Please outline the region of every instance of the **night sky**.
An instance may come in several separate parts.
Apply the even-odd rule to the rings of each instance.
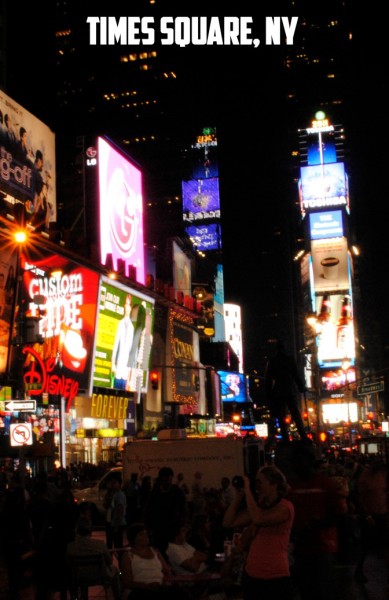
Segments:
[[[292,187],[288,148],[296,146],[297,132],[291,129],[285,102],[285,85],[280,59],[282,48],[262,45],[258,48],[230,46],[216,47],[172,48],[184,66],[187,79],[182,101],[187,104],[187,120],[216,127],[218,132],[225,271],[226,300],[241,303],[244,314],[250,315],[250,325],[244,333],[251,353],[255,353],[257,294],[260,288],[257,270],[257,253],[265,246],[268,233],[285,209],[285,198],[290,197]],[[354,37],[350,68],[353,79],[344,83],[348,106],[347,154],[350,164],[351,205],[355,239],[361,248],[361,292],[362,302],[375,322],[379,322],[384,340],[388,340],[387,282],[386,263],[388,253],[386,244],[388,148],[387,140],[388,116],[386,105],[389,90],[385,26],[382,19],[353,7],[350,17],[353,24]],[[45,43],[45,20],[31,8],[23,13],[24,22],[16,24],[14,44],[23,58],[20,78],[31,92],[31,102],[19,101],[31,112],[50,124],[51,106],[50,72],[55,66],[41,59]],[[261,13],[254,14],[253,3],[244,1],[234,8],[235,15],[253,15],[255,33],[262,36],[265,16],[288,14],[282,2],[261,2]],[[98,3],[88,1],[82,5],[89,14],[114,14],[114,6],[120,6],[119,14],[137,14],[136,3],[103,3],[99,13]],[[187,2],[180,13],[206,15],[209,3]],[[163,14],[178,14],[168,9],[174,4],[164,1]],[[317,106],[313,106],[312,111],[299,126],[307,126]],[[249,363],[255,363],[255,356],[250,356]],[[328,15],[330,5],[326,3]]]

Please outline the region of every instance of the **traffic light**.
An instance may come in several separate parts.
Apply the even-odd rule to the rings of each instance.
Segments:
[[[159,386],[159,373],[156,371],[154,370],[150,372],[150,379],[152,387],[152,389],[157,390],[158,390]]]
[[[327,434],[324,432],[320,432],[319,437],[320,441],[323,443],[325,443],[327,440]]]

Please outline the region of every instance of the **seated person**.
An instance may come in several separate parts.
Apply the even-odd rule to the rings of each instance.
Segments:
[[[159,551],[151,546],[148,532],[146,526],[142,523],[134,523],[128,528],[127,535],[129,546],[128,550],[123,552],[121,559],[121,576],[122,588],[128,591],[128,598],[132,600],[153,600],[154,598],[160,600],[179,600],[185,598],[185,594],[181,590],[170,585],[169,580],[173,574],[171,568],[167,563]]]
[[[197,550],[192,545],[187,542],[187,526],[182,524],[173,534],[171,540],[168,545],[166,553],[170,564],[173,570],[176,574],[188,574],[193,573],[197,574],[207,570],[208,553]]]
[[[120,600],[121,596],[120,583],[120,578],[118,569],[113,563],[112,555],[109,550],[104,541],[97,539],[91,537],[92,533],[92,524],[90,520],[82,516],[77,523],[76,536],[72,542],[68,543],[66,552],[70,565],[72,559],[77,557],[102,556],[105,567],[104,572],[104,577],[106,584],[112,588],[114,594],[115,600]],[[88,568],[86,565],[85,567],[86,573]]]

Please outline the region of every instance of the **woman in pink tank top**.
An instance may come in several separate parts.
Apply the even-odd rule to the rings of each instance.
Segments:
[[[294,508],[292,503],[286,499],[289,487],[283,474],[275,465],[267,465],[260,468],[255,477],[255,493],[252,492],[249,477],[244,477],[244,487],[235,491],[235,497],[225,512],[223,523],[224,528],[246,527],[241,540],[250,540],[245,559],[243,575],[243,584],[244,600],[274,600],[275,596],[286,600],[294,600],[294,590],[290,574],[289,561],[289,546],[292,526],[294,518]],[[246,508],[238,512],[243,497],[245,498]]]

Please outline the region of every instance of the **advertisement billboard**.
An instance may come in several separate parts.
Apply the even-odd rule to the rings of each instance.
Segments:
[[[207,143],[202,144],[198,143],[192,146],[191,159],[193,164],[192,177],[195,179],[205,179],[218,177],[217,148],[217,140],[212,140]]]
[[[208,337],[213,337],[215,334],[215,313],[214,290],[211,285],[192,283],[192,295],[197,301],[201,302],[201,314],[197,321],[197,328],[200,334],[203,334]]]
[[[248,398],[246,380],[243,373],[222,371],[217,371],[220,377],[221,393],[222,402],[227,401],[240,403],[241,402],[247,402]]]
[[[101,281],[98,309],[93,365],[92,386],[101,387],[140,393],[147,391],[148,376],[152,337],[154,314],[154,300],[146,295],[104,277]]]
[[[309,213],[309,223],[310,239],[313,240],[340,237],[344,237],[344,232],[342,214],[342,210],[334,210],[336,211],[313,212]]]
[[[185,181],[182,182],[182,192],[184,220],[191,221],[207,219],[220,219],[220,213],[219,178],[211,178],[209,179],[201,179]]]
[[[347,206],[347,188],[346,184],[344,162],[323,164],[301,167],[301,192],[302,211],[307,211],[311,209],[323,208],[337,206]]]
[[[190,413],[197,414],[205,412],[205,405],[201,408],[200,369],[199,335],[193,328],[193,323],[185,314],[178,310],[169,309],[168,318],[168,328],[166,344],[166,363],[170,367],[165,369],[166,387],[169,401],[181,404],[180,413]]]
[[[31,397],[38,396],[45,392],[52,395],[65,397],[68,409],[80,389],[88,389],[91,366],[91,360],[94,338],[99,279],[98,274],[66,258],[56,254],[37,259],[26,255],[22,255],[23,277],[23,289],[22,293],[27,305],[26,316],[39,317],[39,334],[43,340],[43,344],[37,343],[22,348],[25,355],[24,374],[25,387]]]
[[[340,366],[343,359],[348,358],[354,365],[355,355],[355,337],[351,294],[335,294],[323,293],[325,294],[316,296],[316,311],[321,329],[317,339],[318,345],[318,361],[320,366]]]
[[[358,406],[356,402],[350,402],[344,403],[322,403],[323,421],[324,424],[333,425],[337,425],[343,423],[355,423],[359,420],[358,413]]]
[[[220,224],[206,224],[208,225],[195,226],[193,225],[186,228],[186,232],[197,249],[201,251],[221,250],[221,239]]]
[[[312,287],[315,292],[338,290],[348,290],[350,286],[347,242],[347,238],[344,237],[340,238],[331,238],[311,241],[312,278],[313,276]]]
[[[322,163],[334,163],[337,161],[335,137],[335,130],[330,131],[322,131],[309,137],[307,151],[308,165],[318,165]]]
[[[355,368],[352,367],[348,369],[347,373],[340,367],[338,368],[326,369],[321,371],[321,382],[322,396],[329,396],[334,395],[338,396],[338,393],[344,393],[344,389],[347,384],[354,383],[356,380],[356,375]]]
[[[142,173],[133,163],[106,140],[99,136],[97,157],[99,186],[100,229],[100,248],[102,265],[107,263],[107,255],[112,255],[113,266],[116,271],[118,267],[118,259],[123,260],[125,267],[125,274],[129,276],[129,266],[136,267],[136,281],[145,284],[145,272],[143,218]]]
[[[57,221],[56,193],[55,135],[47,126],[28,111],[0,90],[0,199],[14,205],[16,201],[24,204],[26,216],[26,220],[40,230],[47,230],[51,221]]]
[[[191,262],[189,258],[174,240],[172,245],[173,259],[173,283],[175,292],[179,291],[186,295],[191,295]]]

